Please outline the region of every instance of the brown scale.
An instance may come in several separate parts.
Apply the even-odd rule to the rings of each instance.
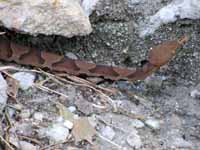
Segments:
[[[12,61],[16,62],[20,64],[29,65],[43,68],[47,68],[53,71],[65,72],[69,74],[78,75],[84,74],[90,76],[99,76],[103,77],[107,79],[116,80],[125,80],[132,81],[145,79],[148,76],[170,61],[176,53],[176,50],[186,43],[188,39],[185,35],[182,39],[171,41],[165,42],[151,49],[149,53],[147,63],[141,67],[135,69],[131,69],[119,67],[115,67],[103,65],[98,65],[84,61],[79,60],[75,60],[53,53],[45,51],[41,51],[37,49],[17,44],[10,41],[4,38],[0,37],[0,59],[7,61]]]

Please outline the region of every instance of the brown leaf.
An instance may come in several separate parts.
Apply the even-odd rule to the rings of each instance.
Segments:
[[[8,86],[7,92],[9,96],[15,99],[17,96],[17,95],[19,88],[19,81],[18,81],[10,76],[7,76],[6,79]]]
[[[92,143],[92,137],[96,134],[96,130],[94,128],[90,123],[87,117],[82,117],[82,118],[75,120],[74,121],[74,126],[72,132],[73,136],[75,137],[75,141],[78,142],[83,140],[87,140],[88,142]]]

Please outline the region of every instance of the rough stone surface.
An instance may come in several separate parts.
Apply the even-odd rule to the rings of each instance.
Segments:
[[[91,15],[91,14],[93,11],[93,9],[94,11],[97,4],[99,1],[100,0],[79,0],[82,7],[84,11],[87,16]]]
[[[92,31],[90,23],[88,17],[84,13],[78,1],[68,0],[58,0],[60,1],[54,0],[55,1],[49,0],[43,0],[45,1],[37,0],[33,1],[29,0],[16,0],[12,1],[0,1],[0,8],[1,6],[0,15],[0,19],[3,25],[8,28],[13,29],[35,35],[40,34],[53,35],[62,35],[67,37],[71,37],[75,35],[84,35],[88,34]]]
[[[111,127],[107,126],[105,127],[101,130],[102,134],[102,135],[111,140],[113,140],[114,136],[115,136],[115,132]]]
[[[148,22],[145,22],[145,23],[144,27],[142,27],[140,32],[140,36],[146,36],[153,33],[157,29],[163,24],[166,24],[170,22],[174,22],[178,19],[187,19],[185,18],[192,19],[199,19],[200,17],[200,1],[198,0],[174,0],[173,2],[159,10],[155,15],[151,16]]]
[[[98,113],[98,118],[102,118],[103,122],[97,122],[97,130],[101,131],[100,129],[105,126],[109,126],[113,128],[115,132],[115,136],[112,141],[114,145],[107,141],[97,138],[97,141],[101,149],[117,149],[116,144],[127,150],[132,150],[135,145],[128,144],[127,139],[130,134],[136,127],[138,131],[137,135],[141,138],[142,146],[138,149],[147,150],[153,150],[155,149],[164,150],[185,149],[198,150],[200,146],[200,127],[199,123],[200,117],[200,106],[198,94],[199,89],[198,87],[200,79],[200,37],[199,32],[200,24],[199,20],[182,19],[178,19],[173,23],[162,24],[153,34],[141,38],[139,30],[141,26],[144,22],[148,23],[149,19],[162,9],[169,5],[173,0],[123,0],[119,1],[109,0],[104,0],[98,3],[90,17],[94,30],[90,35],[83,37],[76,37],[69,39],[58,36],[43,36],[33,37],[18,34],[14,37],[19,41],[37,46],[44,49],[49,48],[58,52],[71,51],[79,58],[98,63],[111,64],[116,64],[121,66],[132,67],[138,65],[141,60],[145,59],[149,48],[162,42],[167,40],[176,39],[183,35],[189,35],[190,39],[184,47],[171,62],[154,74],[157,80],[145,81],[141,81],[133,83],[129,83],[122,81],[113,83],[103,83],[102,86],[120,89],[121,93],[111,97],[117,102],[120,101],[119,105],[125,112],[121,114],[114,113],[111,111],[105,111],[101,107],[99,111],[104,113]],[[82,97],[80,103],[88,103],[89,106],[103,104],[98,99],[97,94],[93,91],[88,90],[87,88],[68,85],[64,88],[60,86],[49,85],[49,87],[67,95],[69,99],[65,101],[60,99],[53,94],[49,94],[38,91],[33,91],[30,97],[21,92],[18,101],[31,110],[37,110],[41,112],[50,110],[49,116],[54,111],[55,107],[51,102],[60,101],[67,107],[74,106],[74,101]],[[142,128],[137,128],[137,123],[133,124],[135,115],[143,116],[146,118],[155,118],[160,121],[159,130],[153,130],[146,125],[141,125]],[[89,116],[97,113],[93,109],[89,109],[82,112],[77,108],[75,112],[79,117],[84,116]],[[148,85],[156,86],[155,90],[151,90]],[[87,145],[83,148],[92,148]],[[24,131],[25,135],[30,129]],[[126,114],[126,112],[131,112],[131,114]],[[134,135],[130,140],[134,139]]]
[[[1,112],[3,108],[7,101],[8,96],[7,95],[7,83],[4,79],[2,75],[0,73],[0,112]]]

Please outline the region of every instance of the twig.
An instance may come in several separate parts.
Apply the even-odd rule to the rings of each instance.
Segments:
[[[118,111],[114,113],[117,113],[122,114],[133,119],[137,119],[143,122],[145,121],[145,116],[136,114],[133,113],[128,111],[121,108],[117,108]]]
[[[24,72],[28,72],[41,73],[41,71],[35,70],[23,69],[13,66],[1,66],[0,69],[0,73],[2,71],[9,70],[20,71]]]
[[[116,126],[114,126],[114,125],[107,122],[101,118],[99,117],[97,117],[98,120],[107,126],[113,127],[114,128],[125,133],[129,133],[130,131],[125,130]]]
[[[48,148],[54,147],[61,144],[67,143],[69,140],[68,139],[62,142],[60,142],[46,146],[40,149],[41,150],[50,149]]]
[[[17,135],[18,137],[23,139],[26,140],[30,141],[41,146],[42,146],[41,141],[40,143],[37,139],[33,139],[33,138],[21,135]]]
[[[68,98],[68,96],[62,93],[56,91],[44,86],[38,84],[34,84],[33,86],[39,89],[47,92],[56,94],[60,96],[62,96],[66,98]]]
[[[115,93],[117,92],[112,89],[105,88],[100,86],[98,86],[95,84],[89,81],[83,79],[76,76],[67,75],[66,73],[66,77],[69,79],[70,79],[74,81],[79,81],[77,82],[81,83],[92,86],[93,87],[100,89],[104,91],[112,94],[117,94]]]
[[[53,80],[56,81],[55,79],[58,79],[57,81],[57,83],[61,84],[61,82],[58,82],[58,81],[59,80],[63,82],[65,82],[73,85],[82,86],[90,88],[95,91],[100,95],[102,99],[108,101],[114,109],[115,111],[116,109],[116,105],[114,101],[108,96],[102,92],[103,91],[96,89],[98,88],[104,90],[108,92],[108,91],[112,93],[114,92],[110,90],[105,89],[107,88],[97,87],[91,82],[85,80],[74,76],[72,76],[65,74],[65,76],[73,81],[79,82],[80,83],[76,83],[68,81],[58,76],[45,72],[40,69],[40,71],[34,70],[20,69],[16,67],[11,66],[7,66],[5,67],[0,67],[0,71],[6,70],[10,70],[23,71],[34,72],[42,74],[44,74],[49,77]],[[46,91],[60,95],[68,98],[67,96],[54,90],[48,88],[40,85],[35,84],[35,87],[40,89]],[[61,85],[65,86],[64,84]]]
[[[61,83],[63,82],[67,83],[78,86],[82,86],[90,88],[98,93],[102,99],[108,102],[114,109],[115,111],[116,109],[116,105],[114,101],[108,96],[101,91],[94,87],[92,85],[89,81],[86,81],[80,78],[73,76],[75,77],[68,77],[70,76],[66,74],[67,77],[72,80],[78,82],[80,81],[82,83],[75,83],[67,80],[58,76],[42,71],[43,73],[56,82],[64,86],[67,86],[63,83]],[[63,81],[61,82],[59,81]]]
[[[42,70],[39,70],[49,77],[51,77],[53,79],[57,79],[68,83],[74,85],[78,86],[82,86],[90,88],[94,90],[95,92],[98,89],[100,89],[104,91],[109,93],[114,94],[117,92],[112,89],[105,88],[100,86],[98,86],[91,82],[75,76],[66,74],[62,74],[54,75],[46,72]],[[63,78],[61,77],[66,77],[71,80],[73,81],[73,82],[66,80]]]
[[[102,139],[113,145],[119,149],[120,150],[122,149],[122,146],[118,144],[117,144],[114,142],[103,136],[99,133],[97,131],[97,135]]]
[[[8,146],[10,150],[14,150],[14,148],[8,143],[10,142],[7,142],[0,134],[0,137],[1,141],[2,141]]]

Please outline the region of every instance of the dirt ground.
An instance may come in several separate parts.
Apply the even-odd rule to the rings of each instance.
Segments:
[[[65,150],[88,149],[115,150],[119,149],[128,150],[136,149],[143,150],[200,150],[200,62],[200,21],[184,20],[162,26],[152,35],[145,38],[140,38],[132,22],[133,17],[138,23],[141,18],[137,18],[138,9],[134,12],[127,20],[126,15],[114,16],[119,12],[99,13],[101,19],[95,19],[96,13],[91,18],[94,30],[92,34],[85,37],[77,37],[70,39],[57,36],[48,36],[40,35],[36,37],[20,34],[15,34],[14,41],[38,47],[42,49],[47,48],[57,52],[93,62],[131,67],[137,66],[141,60],[145,59],[149,48],[164,41],[172,39],[176,39],[183,35],[189,35],[189,41],[180,51],[173,60],[145,80],[129,83],[125,81],[105,82],[95,86],[94,82],[100,80],[95,78],[84,78],[83,82],[80,78],[66,76],[61,79],[54,76],[55,74],[47,70],[47,72],[40,71],[37,73],[30,72],[33,68],[21,66],[14,63],[1,62],[1,66],[14,66],[18,68],[26,68],[26,71],[35,75],[34,85],[27,90],[19,90],[15,99],[9,98],[6,107],[1,115],[1,123],[0,132],[4,140],[1,139],[1,145],[0,149],[28,149],[36,149],[47,150],[61,149]],[[23,72],[23,70],[13,71],[12,69],[7,72],[12,75],[17,72]],[[84,120],[77,123],[75,117]],[[61,142],[56,140],[64,136],[65,140],[61,139]],[[64,130],[63,123],[67,126],[65,133]],[[89,84],[85,79],[94,81]],[[68,127],[70,123],[73,123],[73,128]],[[76,126],[78,131],[73,131]],[[162,3],[160,7],[166,4]]]

